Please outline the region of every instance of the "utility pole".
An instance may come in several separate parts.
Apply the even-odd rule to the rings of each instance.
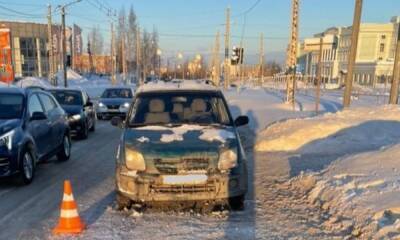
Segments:
[[[220,76],[220,62],[219,58],[220,40],[220,33],[221,32],[217,31],[213,52],[213,56],[212,67],[214,71],[213,72],[213,82],[217,85],[215,86],[219,86]]]
[[[62,65],[64,82],[64,87],[66,88],[68,87],[67,78],[67,74],[66,55],[66,35],[65,16],[65,6],[62,6],[61,9],[61,13],[62,31],[62,61],[63,61]]]
[[[125,35],[126,37],[125,30],[127,28],[125,28],[122,30],[121,37],[121,49],[122,57],[121,55],[122,67],[123,77],[123,81],[126,85],[127,81],[127,67],[126,58],[126,54],[125,47],[126,49],[125,42]],[[122,19],[122,22],[125,27],[125,20],[123,19]]]
[[[292,0],[292,6],[291,35],[288,58],[287,61],[288,73],[289,75],[287,83],[287,102],[292,104],[294,111],[295,105],[295,98],[296,76],[297,53],[298,36],[299,18],[299,0]]]
[[[264,37],[263,33],[261,33],[260,38],[260,49],[259,64],[260,84],[261,86],[263,82],[264,68]]]
[[[398,104],[399,87],[400,77],[400,24],[399,22],[398,31],[397,42],[396,49],[394,65],[392,82],[390,94],[389,104]]]
[[[227,89],[230,83],[230,60],[229,56],[230,48],[230,9],[229,6],[226,10],[226,20],[225,39],[225,50],[224,69],[224,88]]]
[[[352,31],[351,48],[349,54],[348,63],[348,67],[346,79],[344,95],[343,100],[343,107],[347,109],[350,105],[351,101],[352,89],[353,79],[353,75],[356,58],[358,44],[358,40],[360,25],[361,21],[362,7],[363,0],[354,0],[356,1],[355,5],[355,9],[353,22]]]
[[[141,73],[141,49],[140,32],[140,28],[141,27],[137,26],[136,35],[136,70],[137,84],[138,82],[140,86],[141,85],[143,84]]]
[[[112,84],[112,85],[116,85],[116,74],[115,76],[116,70],[116,65],[115,48],[115,42],[114,29],[113,22],[111,22],[111,70],[112,78],[111,76]]]
[[[48,17],[47,15],[48,21],[48,48],[49,60],[48,58],[49,66],[48,79],[51,84],[55,85],[54,78],[54,74],[53,55],[53,48],[52,29],[52,9],[50,3],[48,6]]]
[[[320,41],[320,45],[318,59],[317,74],[317,78],[316,95],[316,101],[315,110],[318,115],[319,110],[320,100],[320,90],[322,71],[322,63],[323,45],[323,36],[321,36]]]

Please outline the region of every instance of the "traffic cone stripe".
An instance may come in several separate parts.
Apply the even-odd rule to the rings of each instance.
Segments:
[[[74,198],[72,194],[68,194],[64,193],[63,197],[63,201],[74,201]]]
[[[63,218],[70,218],[79,217],[78,211],[75,209],[68,210],[62,209],[61,212],[60,217]]]

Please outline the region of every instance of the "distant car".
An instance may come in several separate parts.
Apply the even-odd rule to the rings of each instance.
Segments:
[[[132,88],[126,87],[116,87],[114,88],[109,88],[105,89],[98,102],[96,110],[98,119],[105,119],[117,116],[125,118],[130,105],[133,99],[134,92]]]
[[[81,90],[76,89],[52,89],[48,91],[56,98],[56,99],[68,115],[68,120],[71,131],[71,133],[77,136],[82,139],[87,139],[90,131],[95,131],[96,123],[96,112],[94,106],[89,97],[87,93]]]
[[[0,91],[0,177],[10,176],[15,174],[22,183],[28,184],[33,181],[36,164],[40,161],[56,155],[61,162],[70,159],[71,147],[70,132],[66,116],[64,111],[51,94],[41,91],[16,88],[2,88]]]
[[[149,83],[138,89],[128,115],[125,122],[118,118],[113,118],[111,122],[114,126],[118,126],[124,129],[120,142],[117,154],[116,180],[117,202],[119,208],[129,207],[132,203],[145,205],[171,203],[178,203],[184,205],[211,207],[221,204],[226,204],[235,209],[242,209],[248,184],[247,175],[247,165],[243,148],[237,131],[237,127],[248,124],[248,116],[241,116],[233,120],[222,92],[209,84],[188,82],[178,83]]]

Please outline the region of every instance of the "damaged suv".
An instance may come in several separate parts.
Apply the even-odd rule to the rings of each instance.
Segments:
[[[138,89],[133,103],[125,121],[117,117],[112,119],[112,125],[124,128],[116,156],[117,163],[116,175],[117,204],[120,209],[128,207],[133,203],[145,206],[169,206],[169,204],[191,207],[206,206],[229,206],[233,209],[243,209],[248,184],[245,154],[236,128],[248,124],[248,116],[241,116],[233,121],[222,92],[213,86],[202,83],[185,82],[177,83],[147,83]]]

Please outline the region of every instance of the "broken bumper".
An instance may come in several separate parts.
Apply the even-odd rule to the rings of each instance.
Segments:
[[[119,193],[129,198],[135,202],[149,202],[186,201],[199,201],[222,202],[232,197],[243,195],[246,193],[246,185],[244,178],[239,175],[233,176],[226,174],[216,174],[208,176],[208,178],[204,183],[188,184],[164,184],[161,176],[155,176],[137,175],[131,172],[117,170],[116,179],[116,186]]]

